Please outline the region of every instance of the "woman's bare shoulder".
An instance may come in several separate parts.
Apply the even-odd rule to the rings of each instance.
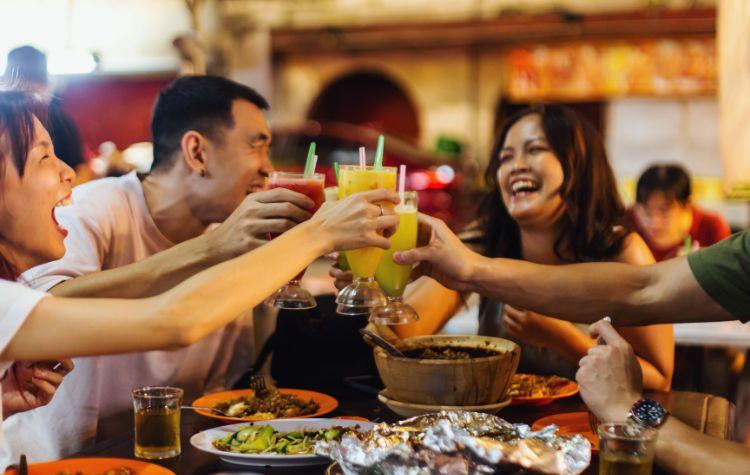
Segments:
[[[644,265],[651,264],[655,262],[653,255],[645,242],[641,236],[635,232],[631,232],[626,236],[621,250],[612,260],[617,262],[640,265]]]

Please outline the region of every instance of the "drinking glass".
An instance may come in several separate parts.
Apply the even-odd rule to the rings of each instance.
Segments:
[[[316,212],[324,202],[324,190],[325,176],[321,174],[313,174],[309,176],[300,173],[272,172],[268,178],[267,189],[284,188],[303,194],[311,199],[314,203],[314,207],[309,211],[312,213]],[[305,273],[305,269],[288,283],[266,299],[266,304],[283,309],[310,309],[316,307],[316,300],[308,290],[301,286],[300,282]],[[270,239],[276,238],[279,234],[271,234]]]
[[[162,459],[175,457],[181,454],[180,435],[180,409],[183,397],[183,390],[175,387],[144,387],[133,391],[134,416],[135,420],[135,440],[134,455],[139,458],[150,459]]]
[[[641,427],[631,423],[603,423],[598,426],[598,433],[600,445],[599,468],[599,475],[652,475],[656,439],[658,433],[656,429]]]
[[[403,301],[403,296],[413,266],[396,264],[393,260],[394,252],[416,248],[418,227],[417,218],[417,192],[410,191],[403,194],[402,200],[395,210],[400,220],[396,233],[390,238],[391,246],[383,255],[375,274],[376,279],[387,298],[387,305],[373,308],[370,315],[370,321],[377,324],[390,325],[406,324],[418,320],[418,314],[414,309]]]
[[[354,281],[338,293],[336,301],[337,305],[337,312],[344,315],[368,315],[373,308],[386,305],[387,301],[374,276],[385,250],[375,247],[368,247],[345,252],[346,259],[354,276]],[[355,193],[384,188],[396,191],[397,168],[393,167],[363,167],[355,165],[345,165],[340,168],[339,179],[339,198],[343,198]],[[385,208],[394,206],[389,202],[376,203]]]

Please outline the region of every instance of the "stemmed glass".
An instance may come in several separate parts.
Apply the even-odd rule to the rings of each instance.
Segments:
[[[367,248],[345,251],[346,258],[354,276],[354,281],[338,293],[336,301],[337,305],[337,312],[344,315],[368,315],[372,308],[385,305],[387,301],[374,277],[377,267],[385,250],[375,247]],[[355,193],[383,188],[392,190],[396,190],[396,167],[381,167],[357,165],[346,165],[340,167],[339,180],[339,197],[343,198]],[[377,203],[384,208],[394,205],[389,202]]]
[[[303,194],[311,199],[314,203],[314,208],[309,211],[314,214],[324,202],[324,195],[325,175],[316,173],[306,175],[299,173],[278,172],[274,171],[269,175],[267,183],[268,189],[279,188],[285,188]],[[306,270],[305,269],[288,283],[266,299],[266,304],[283,309],[301,310],[315,308],[317,304],[316,300],[308,290],[301,286],[300,282]],[[279,235],[273,234],[269,237],[273,239]]]
[[[401,202],[395,209],[399,219],[399,225],[395,234],[390,237],[391,247],[384,254],[378,266],[375,276],[387,299],[386,305],[373,308],[370,315],[370,321],[377,324],[390,325],[406,324],[418,320],[418,314],[414,309],[403,301],[403,296],[413,266],[396,264],[393,260],[394,252],[416,248],[417,240],[418,219],[417,192],[410,191],[401,194]]]

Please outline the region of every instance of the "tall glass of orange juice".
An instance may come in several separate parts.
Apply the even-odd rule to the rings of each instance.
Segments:
[[[346,258],[355,278],[352,284],[341,290],[337,296],[338,312],[345,315],[354,315],[369,314],[372,308],[386,304],[386,298],[374,278],[378,266],[385,250],[375,247],[369,247],[345,252]],[[339,198],[344,198],[352,194],[382,188],[396,191],[397,171],[396,167],[380,167],[349,165],[345,165],[340,167],[339,182]],[[377,203],[384,207],[392,207],[393,203],[387,202]]]

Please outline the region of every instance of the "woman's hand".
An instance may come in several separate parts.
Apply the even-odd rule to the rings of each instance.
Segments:
[[[519,342],[540,347],[549,347],[554,348],[556,342],[562,338],[566,332],[570,330],[573,325],[568,322],[544,316],[534,312],[517,309],[505,303],[503,313],[503,321],[510,337]]]
[[[75,367],[71,359],[60,360],[58,369],[52,370],[58,363],[57,361],[47,362],[16,361],[8,370],[6,377],[2,382],[2,405],[3,413],[6,417],[13,414],[34,409],[45,405],[51,400],[64,378]]]
[[[417,263],[419,264],[414,271],[417,275],[426,275],[433,278],[448,288],[459,291],[472,290],[468,282],[482,257],[465,246],[443,221],[425,215],[419,214],[419,224],[431,228],[431,237],[426,245],[410,250],[394,253],[394,261],[399,264],[407,265]]]
[[[390,245],[389,238],[383,237],[394,234],[399,222],[399,218],[395,213],[392,206],[380,205],[376,202],[390,202],[398,205],[399,197],[396,192],[382,189],[357,193],[338,201],[325,203],[308,222],[317,229],[321,238],[326,240],[326,252],[356,249],[373,246],[388,249]]]
[[[340,290],[344,288],[353,282],[353,273],[349,270],[344,270],[338,267],[338,263],[334,263],[331,267],[329,271],[329,275],[334,279],[334,284],[337,289]],[[338,260],[338,255],[334,254],[336,257],[331,256],[334,260]]]

